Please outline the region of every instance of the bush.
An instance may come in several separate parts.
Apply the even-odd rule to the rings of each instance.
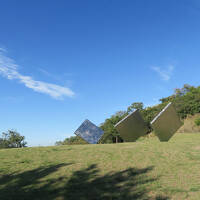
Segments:
[[[67,138],[63,141],[58,141],[54,144],[58,146],[59,145],[67,145],[82,144],[89,144],[87,142],[80,137],[78,136],[72,136],[68,138]]]
[[[200,126],[200,118],[196,118],[198,119],[195,119],[195,124],[198,126]]]
[[[0,137],[0,148],[19,148],[26,147],[27,142],[25,142],[25,137],[20,135],[21,134],[16,131],[12,130],[8,130],[7,132],[3,132],[2,135],[2,137]]]

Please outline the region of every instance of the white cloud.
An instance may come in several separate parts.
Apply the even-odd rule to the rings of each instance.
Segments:
[[[0,52],[7,52],[5,48],[0,48]]]
[[[11,59],[3,54],[0,48],[0,75],[10,80],[16,79],[20,81],[20,83],[22,83],[27,87],[37,92],[43,93],[49,95],[54,98],[57,99],[62,99],[67,96],[67,97],[71,97],[74,96],[74,92],[68,88],[54,84],[44,82],[35,80],[30,76],[25,76],[19,73],[18,70],[18,65]]]
[[[52,79],[59,81],[63,80],[62,79],[61,77],[54,74],[52,74],[45,70],[41,68],[39,68],[38,71],[39,71],[44,75]],[[63,74],[62,73],[62,75],[63,75]]]
[[[162,80],[167,81],[171,79],[172,73],[174,69],[174,66],[172,65],[168,65],[166,69],[161,69],[161,68],[156,66],[152,67],[152,71],[153,70],[158,73]]]

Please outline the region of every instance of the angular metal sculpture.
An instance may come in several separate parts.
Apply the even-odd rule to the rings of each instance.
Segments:
[[[127,142],[132,142],[137,140],[140,136],[144,136],[148,131],[149,130],[140,113],[137,109],[136,111],[135,111],[127,116],[115,125],[115,127],[120,134],[120,135],[126,143]]]
[[[169,103],[153,120],[151,123],[152,126],[156,135],[157,135],[160,141],[168,141],[182,125],[183,123],[181,122],[179,117],[172,103]]]
[[[104,133],[103,130],[98,127],[94,124],[88,120],[85,120],[81,125],[75,132],[74,134],[81,137],[83,139],[87,142],[91,144],[95,144],[98,143],[98,142]]]

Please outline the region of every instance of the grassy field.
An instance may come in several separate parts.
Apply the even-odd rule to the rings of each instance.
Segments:
[[[182,127],[178,130],[178,132],[185,133],[200,133],[200,126],[197,126],[195,123],[195,119],[200,118],[200,113],[198,113],[194,115],[188,115],[186,119],[184,119],[184,123]]]
[[[155,199],[159,200],[170,199],[186,199],[190,200],[195,199],[200,200],[200,134],[177,134],[167,143],[160,143],[156,137],[146,139],[142,139],[134,143],[87,145],[44,147],[17,149],[0,150],[0,200],[16,200],[31,199],[36,200],[43,199],[47,200],[60,199],[72,200],[101,199],[128,199]]]

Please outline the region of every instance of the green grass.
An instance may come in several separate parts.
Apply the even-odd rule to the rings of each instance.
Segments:
[[[167,143],[160,143],[156,137],[142,139],[134,143],[87,145],[61,146],[53,147],[44,147],[17,149],[0,150],[0,200],[18,200],[29,199],[38,200],[43,199],[47,200],[60,199],[72,200],[101,199],[121,199],[125,200],[134,199],[181,199],[186,199],[190,200],[195,199],[200,200],[200,134],[177,134]]]

